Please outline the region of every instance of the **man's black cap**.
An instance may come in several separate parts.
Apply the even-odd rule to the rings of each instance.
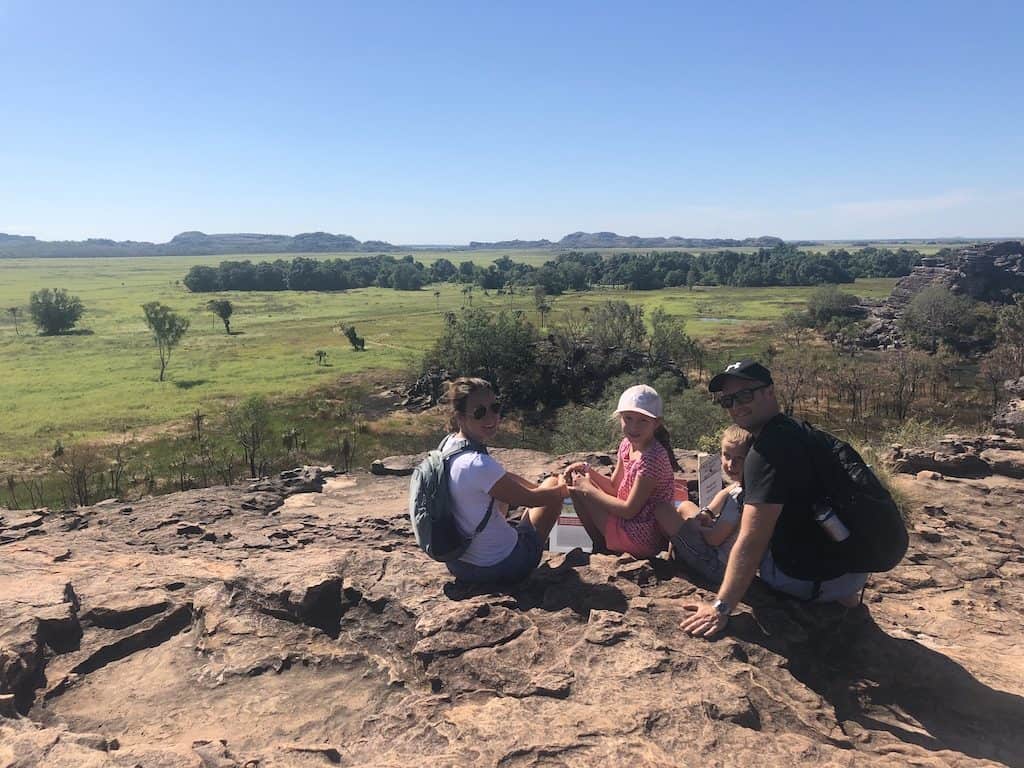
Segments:
[[[708,388],[711,393],[721,391],[727,379],[731,377],[746,380],[754,381],[768,385],[772,385],[773,381],[769,370],[759,363],[753,360],[741,360],[730,364],[721,372],[715,375],[709,383]]]

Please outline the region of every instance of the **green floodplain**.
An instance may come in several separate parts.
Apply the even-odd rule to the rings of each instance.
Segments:
[[[198,408],[215,415],[244,396],[296,397],[344,377],[369,372],[393,372],[395,380],[416,371],[423,353],[439,335],[446,311],[459,309],[471,300],[474,307],[524,310],[535,324],[539,322],[529,287],[514,295],[487,295],[477,286],[468,297],[457,284],[438,284],[413,292],[374,288],[335,292],[254,292],[190,293],[181,282],[191,265],[248,259],[255,262],[310,254],[265,254],[197,257],[0,260],[0,461],[29,462],[50,452],[56,441],[105,440],[130,433],[157,434],[161,426],[182,422]],[[793,308],[802,308],[811,287],[761,288],[700,287],[651,291],[595,290],[552,297],[549,324],[607,299],[623,299],[685,319],[688,333],[717,347],[740,352],[762,342],[765,325]],[[81,299],[87,311],[72,334],[49,337],[38,336],[26,310],[31,292],[44,288],[64,288]],[[159,301],[190,318],[191,328],[172,354],[165,383],[158,382],[158,354],[143,319],[142,303]],[[415,258],[429,262],[439,257],[488,264],[507,252],[491,251],[414,251]],[[882,298],[889,294],[895,279],[859,280],[845,289],[861,297]],[[230,337],[219,319],[205,307],[210,298],[228,298],[235,306]],[[338,330],[339,324],[353,324],[366,340],[366,352],[356,353]],[[510,258],[538,265],[554,257],[553,251],[509,251]],[[19,336],[7,307],[22,307]],[[327,351],[327,366],[316,365],[315,351]],[[314,254],[315,258],[336,258],[354,254]]]
[[[397,376],[416,371],[424,350],[439,336],[444,311],[460,309],[469,299],[475,307],[523,309],[534,323],[540,322],[529,289],[513,295],[486,294],[476,287],[468,298],[457,284],[439,284],[414,292],[372,288],[332,293],[302,292],[192,294],[180,282],[195,263],[214,266],[223,260],[270,260],[297,255],[254,255],[81,259],[0,259],[0,371],[0,458],[26,460],[50,450],[56,440],[104,439],[180,421],[198,409],[214,413],[246,395],[295,396],[343,376],[372,371],[392,371]],[[609,299],[625,299],[650,309],[657,306],[686,319],[688,332],[699,339],[740,349],[753,331],[791,309],[802,307],[812,288],[751,288],[697,287],[643,292],[603,289],[552,297],[551,324],[564,315]],[[28,315],[29,294],[42,288],[63,288],[80,297],[87,311],[73,334],[49,337],[39,336]],[[188,333],[172,353],[166,382],[158,382],[159,363],[156,348],[143,320],[141,305],[148,301],[161,301],[191,319]],[[415,257],[427,262],[439,257],[488,264],[505,251],[418,251]],[[860,297],[887,297],[894,279],[864,280],[846,288]],[[230,337],[206,304],[212,298],[228,298],[234,306]],[[367,341],[366,352],[353,352],[337,328],[351,323]],[[551,251],[511,251],[513,260],[539,264],[554,257]],[[19,336],[6,308],[23,307]],[[328,351],[327,366],[316,366],[315,350]],[[315,254],[315,258],[338,258],[357,254]]]

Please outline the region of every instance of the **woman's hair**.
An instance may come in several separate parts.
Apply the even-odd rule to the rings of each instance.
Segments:
[[[654,437],[667,451],[670,463],[674,471],[679,472],[683,471],[675,455],[668,430],[662,422],[657,428],[654,433]]]
[[[723,432],[721,438],[721,443],[723,446],[727,444],[742,448],[748,452],[754,440],[754,436],[746,430],[734,424],[727,427]]]
[[[454,431],[458,431],[460,427],[457,420],[457,414],[465,415],[468,399],[475,392],[483,390],[494,391],[491,383],[481,378],[471,377],[460,377],[449,383],[447,395],[450,407],[449,418],[449,428]]]

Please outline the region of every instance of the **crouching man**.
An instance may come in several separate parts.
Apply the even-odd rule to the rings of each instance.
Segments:
[[[710,381],[709,390],[728,413],[735,424],[755,435],[743,468],[744,505],[738,537],[730,553],[715,601],[685,605],[693,613],[685,618],[680,627],[693,636],[710,637],[721,631],[757,573],[769,587],[806,601],[835,602],[856,606],[869,574],[852,572],[835,574],[836,560],[828,561],[831,532],[823,529],[812,508],[823,496],[822,478],[803,424],[781,413],[769,370],[753,360],[734,362]]]

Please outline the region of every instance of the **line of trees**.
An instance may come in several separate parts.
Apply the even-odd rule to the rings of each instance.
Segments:
[[[475,285],[486,290],[504,291],[517,286],[539,285],[551,296],[570,290],[586,290],[595,285],[619,285],[635,290],[654,290],[666,287],[708,285],[758,286],[809,285],[849,283],[859,277],[895,277],[907,275],[920,258],[918,251],[906,249],[893,250],[870,247],[851,252],[839,248],[824,254],[800,250],[792,245],[783,244],[749,254],[726,250],[696,255],[680,251],[606,254],[595,252],[567,252],[537,268],[502,256],[486,267],[465,260],[457,266],[443,256],[427,266],[408,255],[400,258],[383,254],[370,257],[318,260],[306,257],[254,264],[249,261],[224,261],[217,267],[194,265],[183,280],[192,292],[313,290],[328,291],[375,286],[403,290],[418,290],[428,283],[451,282]]]

